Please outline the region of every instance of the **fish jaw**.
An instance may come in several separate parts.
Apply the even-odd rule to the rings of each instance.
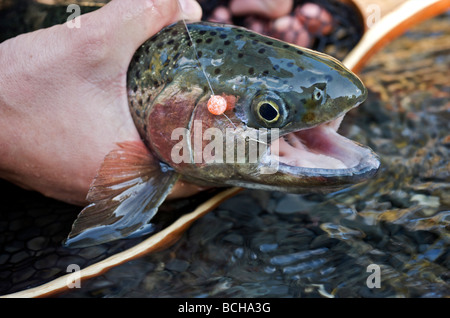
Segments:
[[[278,134],[279,138],[272,139],[268,150],[260,159],[258,167],[253,166],[239,168],[241,176],[247,170],[250,182],[230,179],[229,183],[238,186],[269,190],[275,190],[294,193],[313,192],[328,192],[341,189],[364,181],[374,176],[380,167],[379,157],[368,147],[348,139],[337,132],[341,122],[347,112],[363,103],[366,99],[368,94],[367,90],[360,78],[349,70],[337,60],[329,56],[303,48],[302,56],[308,64],[315,65],[314,74],[316,81],[309,80],[311,87],[301,80],[301,76],[297,77],[304,91],[299,94],[281,89],[271,91],[286,101],[290,102],[292,111],[287,125],[279,129]],[[327,97],[322,103],[304,103],[305,96],[311,95],[315,88],[323,85],[324,79],[327,79],[327,88],[323,90]],[[253,124],[250,120],[247,124]]]
[[[329,122],[310,128],[288,133],[273,141],[268,150],[261,158],[259,169],[262,173],[258,175],[260,184],[254,188],[295,193],[314,192],[320,192],[324,193],[337,190],[368,180],[376,174],[380,166],[379,156],[368,147],[351,140],[341,135],[337,131],[344,115]],[[245,186],[251,187],[250,183]]]
[[[353,141],[339,134],[338,129],[346,113],[364,102],[368,94],[367,90],[360,78],[349,70],[336,59],[314,51],[312,56],[308,57],[320,62],[315,66],[320,67],[326,66],[337,81],[328,83],[327,90],[328,97],[325,102],[309,107],[302,104],[297,108],[299,116],[292,119],[292,123],[279,130],[279,138],[272,139],[271,145],[266,154],[261,157],[259,170],[268,172],[260,176],[262,187],[267,189],[291,192],[329,192],[362,182],[374,176],[380,167],[379,157],[368,147]],[[305,49],[304,56],[308,55],[311,50]],[[342,85],[343,81],[347,85]],[[280,186],[272,186],[276,184]]]
[[[246,140],[246,148],[250,149],[258,140],[269,141],[266,145],[266,151],[259,153],[257,162],[252,162],[250,158],[251,154],[246,152],[246,162],[239,163],[238,161],[226,162],[225,157],[222,163],[192,163],[177,165],[171,164],[183,177],[186,181],[206,187],[233,186],[271,191],[279,191],[293,193],[326,193],[339,190],[365,181],[373,177],[377,172],[380,166],[379,157],[368,147],[360,144],[340,135],[337,131],[344,116],[343,115],[328,122],[320,124],[314,127],[286,133],[277,138],[270,133],[264,137],[255,134],[257,139]],[[247,138],[238,134],[234,136],[235,140]],[[260,143],[257,150],[262,149]],[[245,133],[249,130],[241,130]]]

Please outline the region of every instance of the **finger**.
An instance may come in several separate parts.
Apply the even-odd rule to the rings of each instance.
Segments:
[[[111,3],[111,15],[118,17],[115,23],[115,28],[118,33],[124,40],[132,41],[137,47],[150,37],[169,24],[177,21],[182,18],[190,20],[197,20],[201,18],[201,9],[197,2],[192,0],[160,0],[116,0]]]
[[[181,17],[187,20],[194,21],[200,21],[202,16],[202,11],[201,7],[197,1],[193,0],[179,0],[179,4],[181,7]]]
[[[292,10],[293,4],[293,0],[232,0],[230,4],[230,9],[234,15],[241,15],[254,14],[263,16],[272,19],[277,18],[283,16],[287,14]]]
[[[99,44],[106,43],[107,49],[114,48],[131,56],[137,48],[149,38],[166,26],[181,19],[182,17],[188,20],[199,20],[201,17],[201,8],[195,0],[113,0],[102,8],[87,15],[82,21],[81,28],[87,30],[87,37],[95,44]]]

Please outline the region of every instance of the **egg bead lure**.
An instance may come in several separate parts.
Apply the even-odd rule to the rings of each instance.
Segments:
[[[211,114],[216,115],[222,115],[226,117],[230,122],[234,128],[236,128],[235,124],[223,113],[227,110],[227,102],[225,98],[219,95],[215,95],[215,94],[208,76],[201,62],[194,42],[188,28],[180,2],[177,0],[177,2],[181,15],[181,17],[194,51],[195,57],[198,62],[203,74],[204,74],[206,80],[211,91],[211,95],[207,103],[208,110]]]

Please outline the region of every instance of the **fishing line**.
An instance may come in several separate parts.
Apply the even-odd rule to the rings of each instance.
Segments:
[[[189,38],[191,43],[194,50],[195,56],[205,77],[211,91],[212,95],[216,95],[215,94],[209,79],[198,57],[198,54],[196,49],[195,44],[188,29],[186,21],[184,17],[183,11],[180,3],[179,0],[177,0],[177,3],[181,14],[181,18],[185,27]]]
[[[187,25],[186,21],[184,17],[183,10],[179,0],[177,0],[177,2],[181,15],[181,20],[182,20],[193,48],[195,56],[207,82],[212,94],[208,103],[213,102],[214,97],[215,98],[222,99],[226,101],[224,98],[218,95],[215,95],[212,85],[206,72],[198,56],[197,50]],[[223,115],[231,124],[236,130],[238,128],[237,127],[232,121],[224,112],[226,108],[222,111],[220,111],[216,113],[210,110],[211,113],[215,115]],[[262,141],[248,137],[249,141],[250,140],[256,141],[263,144],[268,145],[268,144]]]

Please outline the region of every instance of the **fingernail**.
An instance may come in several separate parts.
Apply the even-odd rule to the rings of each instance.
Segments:
[[[201,9],[200,5],[194,0],[176,0],[179,2],[181,9],[181,16],[186,19],[193,20],[197,20],[201,19],[202,12]]]

